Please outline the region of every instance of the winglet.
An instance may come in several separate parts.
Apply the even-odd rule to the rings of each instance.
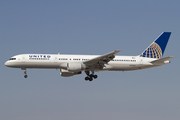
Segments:
[[[167,44],[170,36],[171,34],[171,32],[164,32],[160,34],[161,35],[157,37],[159,38],[155,39],[155,41],[143,52],[140,56],[140,57],[155,58],[160,59],[163,55]]]

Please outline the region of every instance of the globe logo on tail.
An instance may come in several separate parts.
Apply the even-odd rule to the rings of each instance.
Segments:
[[[153,58],[160,59],[162,56],[162,52],[161,48],[157,43],[153,42],[140,56],[141,57]]]

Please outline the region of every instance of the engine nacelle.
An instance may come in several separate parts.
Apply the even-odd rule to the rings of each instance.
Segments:
[[[68,63],[67,66],[67,70],[70,71],[81,71],[83,68],[81,63]]]
[[[76,72],[72,72],[64,69],[61,69],[60,72],[61,76],[65,77],[69,77],[75,75],[83,73],[80,71]]]

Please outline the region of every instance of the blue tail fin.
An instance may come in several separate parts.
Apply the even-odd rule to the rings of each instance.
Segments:
[[[170,36],[171,34],[171,32],[164,32],[162,33],[161,33],[159,37],[144,51],[140,56],[141,57],[153,58],[160,59],[163,55],[164,52]]]

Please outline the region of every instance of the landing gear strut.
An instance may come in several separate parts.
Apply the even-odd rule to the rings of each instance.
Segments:
[[[28,76],[26,71],[27,70],[22,68],[23,71],[24,69],[24,75],[25,73],[24,78],[25,78],[29,77]]]
[[[91,75],[90,72],[91,71],[85,71],[85,72],[87,76],[86,78],[85,76],[85,80],[87,81],[89,81],[87,80],[92,81],[94,77],[95,80],[98,76],[93,74],[95,73],[93,71]]]

